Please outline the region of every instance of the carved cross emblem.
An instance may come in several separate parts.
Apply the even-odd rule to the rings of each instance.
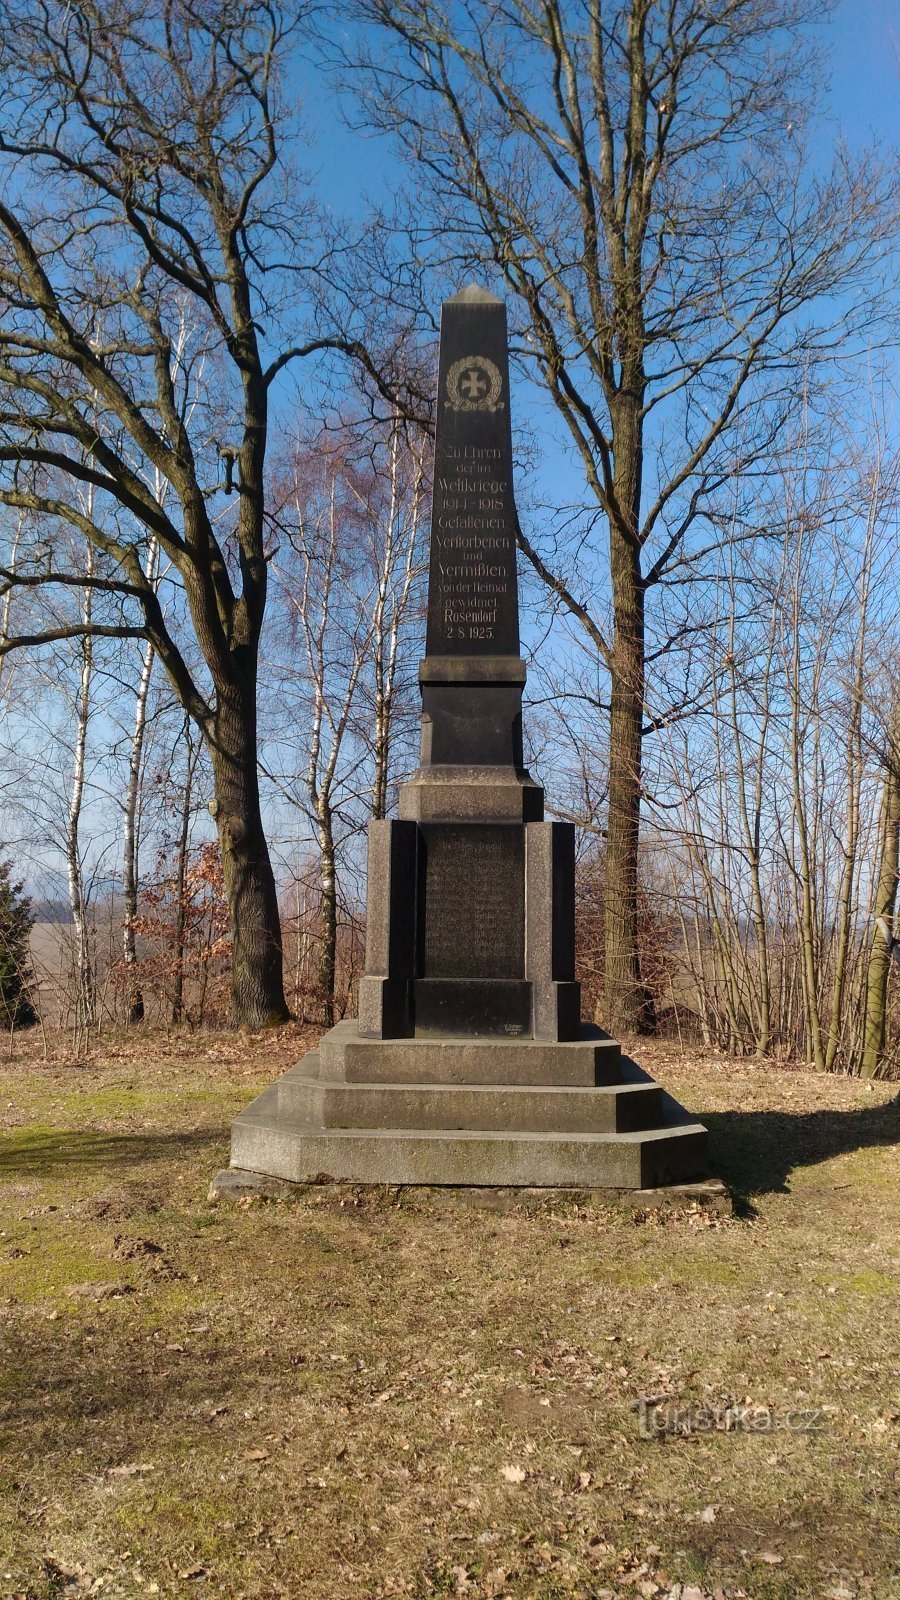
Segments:
[[[499,399],[503,388],[501,374],[495,363],[485,356],[465,356],[451,365],[446,380],[446,405],[455,411],[495,411],[503,408],[503,402]]]
[[[476,400],[487,394],[490,386],[486,375],[475,368],[469,368],[464,373],[460,382],[460,388],[463,394],[470,400]]]

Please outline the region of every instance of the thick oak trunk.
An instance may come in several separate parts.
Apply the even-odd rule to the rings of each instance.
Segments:
[[[233,945],[231,994],[233,1023],[256,1028],[280,1024],[290,1018],[284,995],[281,932],[275,881],[261,819],[256,750],[256,722],[253,692],[221,699],[212,736],[215,797],[211,809],[216,822],[230,916]]]

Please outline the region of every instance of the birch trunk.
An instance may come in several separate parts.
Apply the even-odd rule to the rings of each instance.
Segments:
[[[402,498],[400,490],[400,430],[392,426],[389,454],[390,490],[385,539],[373,617],[374,700],[373,731],[373,779],[371,797],[372,818],[383,819],[387,814],[394,702],[401,630],[408,611],[415,569],[423,480],[421,450],[415,464],[415,473],[408,527],[402,525]]]
[[[80,640],[80,674],[76,699],[75,738],[71,791],[66,823],[65,846],[68,885],[74,932],[74,976],[75,998],[74,1008],[76,1036],[95,1021],[95,985],[85,892],[80,840],[80,826],[84,794],[87,739],[90,714],[93,667],[93,640],[89,631]],[[83,625],[89,630],[92,619],[93,591],[89,585],[84,589],[81,611]],[[95,571],[93,546],[87,546],[87,577]]]
[[[123,882],[124,890],[123,959],[126,987],[126,1017],[129,1025],[136,1025],[144,1020],[145,1011],[143,994],[137,976],[137,961],[135,927],[138,906],[139,854],[137,814],[140,791],[147,708],[155,652],[149,640],[144,650],[136,700],[123,825]],[[149,582],[155,583],[158,546],[151,540],[145,569]]]
[[[179,814],[178,850],[176,860],[175,887],[175,969],[171,1000],[171,1020],[174,1025],[180,1025],[184,1015],[185,954],[187,920],[186,889],[186,876],[193,794],[193,782],[201,747],[191,739],[190,725],[186,722],[184,731],[188,750],[188,756]]]

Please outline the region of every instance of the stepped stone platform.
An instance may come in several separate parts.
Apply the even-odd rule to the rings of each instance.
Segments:
[[[289,1072],[255,1099],[232,1124],[232,1167],[297,1183],[323,1181],[438,1186],[503,1186],[650,1189],[688,1182],[706,1174],[706,1130],[600,1031],[584,1025],[580,1039],[561,1042],[488,1038],[378,1040],[360,1034],[355,1020],[339,1024]]]
[[[443,306],[426,647],[420,670],[422,725],[420,767],[399,793],[399,818],[369,824],[365,974],[359,984],[359,1018],[333,1027],[307,1056],[242,1112],[232,1126],[231,1171],[271,1182],[337,1182],[505,1189],[648,1191],[706,1179],[706,1131],[598,1029],[580,1021],[580,987],[575,977],[575,831],[570,823],[544,821],[544,792],[524,766],[521,710],[527,668],[519,653],[516,547],[505,308],[498,299],[472,286]]]

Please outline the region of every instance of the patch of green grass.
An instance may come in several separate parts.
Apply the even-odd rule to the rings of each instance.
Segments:
[[[44,1304],[76,1310],[67,1291],[74,1286],[104,1283],[113,1279],[127,1284],[129,1277],[125,1267],[102,1260],[90,1247],[79,1240],[43,1232],[38,1236],[30,1235],[6,1249],[1,1249],[3,1294],[28,1305]]]
[[[896,1297],[898,1289],[897,1277],[891,1278],[874,1270],[858,1271],[840,1280],[839,1287],[854,1294],[867,1297],[888,1295]]]

